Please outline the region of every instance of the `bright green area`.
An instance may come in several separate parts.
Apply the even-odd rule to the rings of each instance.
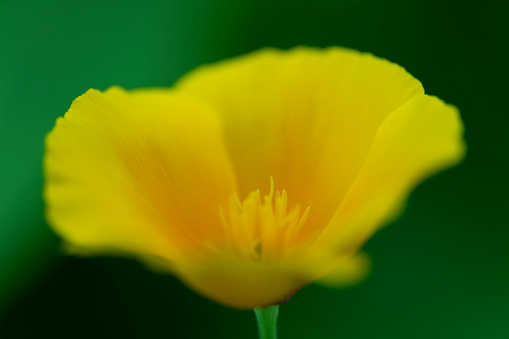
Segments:
[[[509,187],[509,116],[507,108],[509,61],[507,8],[499,0],[470,3],[463,1],[352,0],[276,1],[261,0],[99,1],[4,1],[0,1],[0,338],[26,338],[50,336],[56,338],[256,338],[257,332],[252,313],[226,309],[194,294],[170,276],[155,275],[133,261],[111,258],[82,259],[59,256],[57,239],[44,224],[40,172],[44,135],[50,130],[56,118],[64,114],[73,99],[91,87],[102,89],[114,84],[129,88],[170,85],[176,78],[197,65],[244,53],[265,46],[286,48],[301,44],[317,46],[341,45],[371,52],[405,66],[410,72],[423,82],[427,92],[459,106],[466,126],[468,156],[464,163],[429,180],[413,192],[407,211],[401,219],[375,236],[365,247],[374,259],[374,270],[369,280],[353,288],[339,291],[312,285],[301,290],[280,310],[279,338],[389,338],[393,339],[506,338],[509,334],[509,231],[507,207]]]
[[[274,305],[267,307],[258,307],[254,309],[258,327],[259,339],[277,339],[277,322],[279,314],[279,305]]]

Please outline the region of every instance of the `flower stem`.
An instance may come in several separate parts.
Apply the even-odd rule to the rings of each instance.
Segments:
[[[254,310],[256,317],[258,326],[259,336],[260,339],[277,339],[277,321],[279,313],[279,305],[275,305],[264,308],[260,307],[255,308]]]

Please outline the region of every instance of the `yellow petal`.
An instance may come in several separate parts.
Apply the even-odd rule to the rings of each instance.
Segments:
[[[371,259],[365,252],[360,252],[350,257],[347,257],[342,260],[336,260],[337,264],[329,273],[317,281],[319,284],[331,287],[348,287],[362,281],[367,277],[371,270]]]
[[[344,287],[352,285],[364,279],[370,272],[371,262],[368,256],[363,253],[347,256],[331,255],[331,252],[315,251],[315,253],[309,253],[279,261],[250,261],[234,256],[217,256],[201,264],[195,263],[189,266],[176,266],[174,272],[189,286],[199,293],[221,304],[231,307],[242,309],[252,309],[256,307],[278,304],[290,297],[301,288],[312,282],[316,281],[323,285],[334,287]]]
[[[201,294],[219,303],[232,307],[242,309],[252,309],[259,306],[266,306],[280,303],[309,282],[309,277],[304,270],[290,269],[283,265],[245,261],[233,257],[214,260],[206,265],[188,267],[177,271],[177,275],[189,286]]]
[[[224,123],[228,149],[239,180],[240,197],[245,197],[252,191],[266,186],[267,178],[274,177],[277,185],[288,192],[289,208],[299,205],[304,208],[310,205],[311,211],[302,231],[306,234],[319,234],[337,209],[362,167],[378,127],[390,113],[414,97],[423,93],[422,85],[401,67],[372,55],[342,48],[317,49],[301,47],[288,51],[268,49],[218,64],[200,68],[183,79],[177,86],[180,91],[195,95],[217,109]]]
[[[75,100],[64,118],[58,119],[56,126],[46,139],[45,172],[45,192],[47,218],[55,230],[72,246],[94,252],[116,252],[159,257],[169,260],[180,259],[202,252],[207,244],[200,239],[212,240],[222,235],[217,204],[225,203],[236,190],[235,178],[225,151],[220,126],[213,111],[184,97],[165,90],[140,90],[128,92],[117,87],[102,93],[93,89]]]
[[[317,248],[329,247],[355,250],[381,226],[391,220],[402,210],[402,206],[412,189],[420,182],[431,175],[460,161],[464,157],[463,127],[458,110],[453,106],[446,104],[436,97],[420,95],[395,111],[386,119],[379,129],[374,139],[372,147],[360,173],[324,233],[316,244]]]

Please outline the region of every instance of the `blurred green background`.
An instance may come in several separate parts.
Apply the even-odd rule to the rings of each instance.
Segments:
[[[507,7],[500,1],[467,2],[461,1],[354,0],[272,1],[265,0],[83,1],[1,1],[0,11],[0,338],[220,338],[257,338],[253,312],[231,310],[197,296],[171,276],[158,275],[127,259],[65,257],[59,253],[58,240],[43,221],[41,166],[44,136],[76,97],[91,87],[105,89],[114,83],[128,88],[171,85],[179,76],[198,65],[245,53],[266,46],[288,48],[297,45],[327,46],[339,45],[367,51],[401,64],[422,82],[428,92],[458,106],[465,122],[469,157],[459,166],[429,179],[412,194],[407,212],[396,223],[380,232],[365,246],[375,262],[371,279],[353,288],[338,291],[318,286],[305,287],[287,304],[281,306],[279,326],[282,338],[509,338],[509,269],[508,176],[509,116],[507,101],[509,66]]]

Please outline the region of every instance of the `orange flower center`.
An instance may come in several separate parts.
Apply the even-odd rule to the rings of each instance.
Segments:
[[[271,186],[269,194],[261,197],[260,189],[253,191],[241,202],[237,194],[231,195],[227,209],[220,207],[220,214],[227,241],[232,254],[240,257],[257,261],[272,261],[286,257],[295,252],[298,235],[309,214],[310,206],[301,214],[301,209],[298,205],[288,210],[288,198],[286,190],[274,192],[274,181],[271,176],[270,180]]]

